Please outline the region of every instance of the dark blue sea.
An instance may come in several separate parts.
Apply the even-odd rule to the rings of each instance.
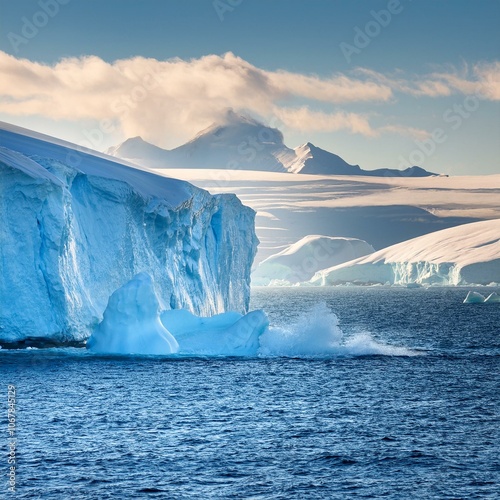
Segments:
[[[0,498],[59,499],[157,498],[166,499],[342,499],[349,498],[428,499],[497,499],[500,495],[500,304],[462,304],[467,289],[390,289],[382,288],[278,289],[253,289],[252,307],[265,309],[273,326],[260,357],[251,359],[219,358],[106,357],[89,354],[82,348],[0,350],[0,376],[3,398],[0,421],[2,441]],[[15,494],[8,491],[7,385],[15,385]]]

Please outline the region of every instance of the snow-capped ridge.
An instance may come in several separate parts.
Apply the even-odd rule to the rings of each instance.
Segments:
[[[436,175],[419,167],[411,167],[403,171],[392,169],[363,170],[357,165],[351,165],[337,155],[322,149],[309,142],[293,149],[285,146],[283,133],[279,129],[270,127],[249,116],[239,114],[229,109],[219,121],[202,130],[186,143],[171,150],[163,149],[143,141],[126,142],[108,149],[106,153],[153,168],[225,169],[284,172],[320,175],[353,175],[410,177]]]

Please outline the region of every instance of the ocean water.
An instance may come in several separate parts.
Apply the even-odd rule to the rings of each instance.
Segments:
[[[252,499],[437,498],[449,499],[499,498],[500,486],[500,304],[462,304],[467,289],[407,289],[365,288],[297,289],[254,289],[251,308],[263,308],[270,317],[272,328],[262,340],[262,354],[255,359],[126,357],[96,356],[77,348],[0,350],[0,377],[4,401],[0,419],[2,442],[0,498],[86,499],[129,498],[239,498]],[[8,493],[7,436],[7,384],[16,386],[16,493]]]

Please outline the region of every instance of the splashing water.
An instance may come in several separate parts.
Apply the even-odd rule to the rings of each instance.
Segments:
[[[317,304],[301,315],[299,319],[288,327],[270,327],[260,338],[260,344],[259,355],[264,357],[271,356],[298,357],[340,357],[378,355],[407,356],[419,355],[419,352],[403,347],[393,346],[378,342],[367,332],[356,334],[350,337],[346,337],[340,327],[338,317],[328,307],[325,302]]]

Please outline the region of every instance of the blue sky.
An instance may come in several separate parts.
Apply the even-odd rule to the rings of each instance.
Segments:
[[[406,163],[417,163],[430,170],[457,175],[500,172],[500,114],[499,102],[500,2],[493,0],[388,0],[382,1],[340,0],[220,0],[170,1],[140,0],[46,0],[51,16],[40,14],[44,0],[0,1],[0,50],[16,59],[3,59],[4,86],[10,77],[12,85],[0,93],[0,118],[76,142],[86,139],[105,117],[114,122],[113,132],[106,131],[95,144],[100,150],[134,133],[165,147],[176,146],[217,117],[217,105],[247,112],[283,129],[287,145],[294,147],[308,140],[366,168],[399,167]],[[179,57],[187,64],[161,68],[160,84],[123,119],[100,111],[106,101],[119,98],[105,87],[121,88],[126,97],[134,90],[124,82],[129,67],[140,68],[134,63],[112,66],[115,60],[131,61],[136,56],[164,61]],[[220,58],[229,51],[235,56],[224,60],[224,70],[249,81],[238,81],[240,94],[224,79],[217,90],[218,80],[208,81],[206,75],[221,65],[220,59],[203,59],[212,54]],[[80,58],[92,55],[109,64],[75,64],[53,71],[63,58]],[[163,86],[187,87],[180,74],[190,82],[203,82],[193,88],[193,103],[178,89],[161,94]],[[14,35],[23,36],[24,19],[40,22],[35,35],[21,42]],[[85,87],[85,72],[99,73],[99,84],[92,80],[92,91]],[[271,80],[272,86],[256,86],[255,77]],[[337,96],[346,86],[356,92],[360,95]],[[21,58],[41,64],[29,67],[30,77]],[[376,86],[373,97],[366,97],[372,86]],[[64,78],[70,72],[79,83]],[[259,94],[269,91],[271,98]]]

